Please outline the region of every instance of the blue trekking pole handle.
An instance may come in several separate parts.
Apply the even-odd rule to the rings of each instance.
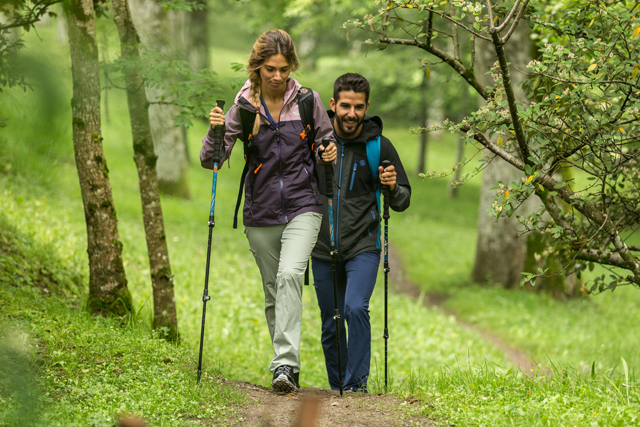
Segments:
[[[213,172],[212,191],[209,222],[210,226],[214,226],[215,224],[214,220],[215,198],[217,183],[217,177],[218,165],[221,159],[221,152],[223,133],[224,131],[223,126],[216,126],[214,129],[214,152],[213,157],[214,165]],[[224,108],[225,101],[220,99],[216,100],[216,106],[222,109]]]
[[[333,189],[333,165],[330,163],[325,164],[326,191],[326,195],[328,199],[329,211],[329,215],[330,237],[332,249],[335,245],[334,233],[333,222],[333,211],[332,207]],[[322,141],[323,146],[326,150],[331,140],[331,137],[324,137]]]
[[[214,162],[211,203],[210,207],[208,243],[206,263],[205,282],[202,299],[203,303],[203,307],[201,327],[201,333],[199,351],[199,357],[197,371],[197,384],[199,384],[201,377],[203,348],[206,310],[206,303],[211,299],[208,293],[208,285],[210,265],[210,260],[212,241],[212,231],[215,224],[214,217],[215,198],[217,181],[218,164],[221,160],[220,151],[222,144],[223,130],[223,126],[216,126],[214,129],[214,154],[213,158]],[[216,105],[222,109],[225,102],[224,100],[216,100]]]

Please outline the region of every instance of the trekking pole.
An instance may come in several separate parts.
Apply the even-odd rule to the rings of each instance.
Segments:
[[[385,392],[387,391],[388,383],[388,340],[389,336],[388,329],[388,274],[390,270],[388,260],[388,220],[390,216],[389,213],[389,186],[383,184],[382,189],[384,200],[384,210],[383,214],[384,224],[384,332],[383,337],[385,341]],[[383,170],[390,166],[391,162],[387,160],[382,161]]]
[[[336,265],[337,261],[337,255],[333,222],[333,210],[332,206],[333,190],[333,167],[331,163],[325,164],[326,186],[326,195],[328,199],[329,224],[330,230],[331,255],[332,261],[332,273],[334,304],[334,318],[336,330],[336,336],[338,363],[339,378],[340,396],[343,397],[343,381],[342,374],[340,328],[340,318],[338,298]],[[325,150],[330,143],[331,137],[324,137],[322,141]]]
[[[204,290],[202,299],[203,305],[201,332],[199,351],[199,356],[197,372],[197,384],[199,384],[201,378],[201,374],[203,347],[205,324],[206,308],[207,301],[211,299],[208,294],[208,284],[210,264],[210,260],[212,237],[212,231],[215,225],[214,216],[215,200],[217,181],[218,164],[221,159],[220,151],[222,144],[223,126],[218,125],[214,129],[214,153],[213,157],[214,165],[213,170],[212,193],[210,206],[208,243],[206,264],[206,268]],[[225,101],[218,99],[216,102],[216,106],[223,109]]]

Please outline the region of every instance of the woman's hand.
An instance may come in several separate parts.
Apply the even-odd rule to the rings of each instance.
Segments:
[[[224,125],[225,121],[225,118],[223,110],[221,108],[217,107],[217,103],[216,107],[212,109],[210,113],[209,114],[210,124],[212,129],[219,125],[220,126]]]
[[[329,163],[333,162],[336,159],[337,155],[337,149],[336,145],[332,142],[325,148],[322,144],[319,148],[320,153],[321,151],[321,157],[324,162]]]
[[[397,174],[393,165],[389,165],[385,170],[382,166],[379,166],[379,172],[380,180],[381,184],[389,186],[390,191],[394,191],[396,186],[396,178]]]

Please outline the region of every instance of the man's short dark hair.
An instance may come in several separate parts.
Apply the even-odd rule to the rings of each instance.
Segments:
[[[370,88],[369,82],[362,75],[355,73],[346,73],[337,78],[334,84],[333,91],[333,99],[337,102],[339,99],[339,95],[341,91],[352,91],[355,93],[365,93],[365,102],[368,103]]]

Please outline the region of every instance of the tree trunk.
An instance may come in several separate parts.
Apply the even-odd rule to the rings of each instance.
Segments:
[[[490,165],[484,170],[479,212],[477,253],[472,275],[474,281],[481,283],[488,282],[500,283],[506,288],[514,288],[519,286],[523,271],[538,272],[538,267],[547,268],[554,273],[563,269],[563,261],[552,254],[545,255],[544,241],[538,232],[532,232],[517,237],[518,231],[523,232],[524,228],[513,215],[510,219],[503,215],[497,223],[487,212],[497,193],[489,188],[496,186],[497,181],[502,181],[507,187],[510,182],[522,179],[522,173],[499,158],[494,158]],[[528,105],[529,101],[520,86],[525,77],[521,70],[525,70],[533,52],[529,29],[525,22],[521,21],[506,48],[514,92],[519,104]],[[574,275],[566,277],[562,273],[551,277],[538,279],[533,290],[547,293],[555,297],[577,296],[581,289]],[[493,84],[485,74],[497,60],[493,46],[479,43],[476,75],[483,84]],[[526,216],[539,207],[541,201],[531,196],[518,210],[519,215]],[[529,285],[526,289],[532,289]]]
[[[209,68],[209,52],[208,21],[208,8],[200,10],[194,10],[186,15],[186,19],[187,23],[186,28],[186,36],[185,45],[187,53],[187,59],[194,71],[202,69]],[[206,0],[193,0],[194,3],[206,6]]]
[[[68,5],[67,18],[72,68],[73,87],[72,110],[73,141],[87,227],[87,236],[90,274],[88,308],[92,314],[112,314],[123,316],[131,311],[132,303],[122,262],[122,245],[119,239],[116,216],[102,144],[100,114],[100,91],[99,64],[93,5],[92,0],[73,0]]]
[[[507,186],[510,182],[521,179],[522,173],[501,159],[490,154],[491,163],[483,172],[479,211],[477,251],[472,274],[473,280],[479,283],[500,283],[506,288],[518,287],[524,269],[527,252],[527,237],[517,238],[517,230],[522,228],[514,215],[510,218],[503,214],[498,221],[486,213],[496,197],[496,190],[490,190],[500,180]],[[519,85],[525,77],[517,70],[525,70],[530,58],[530,40],[528,27],[521,22],[511,38],[507,51],[512,80],[517,99],[522,101],[527,99]],[[476,51],[476,76],[483,85],[495,85],[486,73],[497,60],[493,45],[479,42]],[[531,212],[532,206],[520,206],[519,215],[525,215]]]
[[[428,112],[429,106],[427,101],[429,82],[425,71],[420,87],[420,97],[419,116],[418,120],[421,127],[428,127],[427,120],[428,122]],[[420,140],[417,170],[416,174],[424,173],[426,172],[427,164],[427,155],[428,139],[429,133],[425,132],[420,134]]]
[[[463,138],[458,137],[458,144],[456,157],[456,161],[457,169],[454,175],[453,182],[458,182],[460,179],[462,170],[459,166],[463,160],[464,156],[465,142]],[[455,185],[450,188],[450,196],[457,199],[459,186]]]
[[[154,309],[153,328],[168,327],[166,338],[171,341],[178,337],[177,319],[174,297],[173,280],[170,266],[162,213],[156,170],[156,161],[149,119],[148,102],[143,87],[143,79],[136,68],[125,75],[134,150],[134,159],[138,170],[143,216],[153,289]],[[114,19],[118,28],[121,45],[121,54],[123,58],[139,58],[138,37],[131,16],[127,0],[113,0]]]
[[[179,110],[178,106],[153,104],[149,108],[149,116],[157,160],[156,167],[160,191],[164,193],[180,197],[190,198],[187,175],[188,162],[185,148],[186,142],[183,130],[175,126],[174,117],[178,115]],[[133,16],[133,24],[139,31],[140,40],[143,44],[156,51],[160,52],[165,60],[186,60],[185,35],[185,13],[171,10],[164,12],[158,0],[131,0],[131,8],[136,12]],[[159,102],[166,94],[164,90],[147,88],[146,91],[149,102]]]
[[[517,229],[522,228],[514,215],[510,218],[503,214],[497,223],[495,217],[489,216],[488,211],[496,196],[496,190],[489,189],[495,187],[497,181],[501,181],[508,185],[511,181],[520,179],[522,175],[520,171],[499,158],[493,158],[490,165],[483,171],[482,184],[480,195],[477,248],[475,261],[472,274],[473,280],[479,283],[500,283],[506,288],[518,287],[524,268],[527,251],[527,240],[525,235],[517,239]]]

